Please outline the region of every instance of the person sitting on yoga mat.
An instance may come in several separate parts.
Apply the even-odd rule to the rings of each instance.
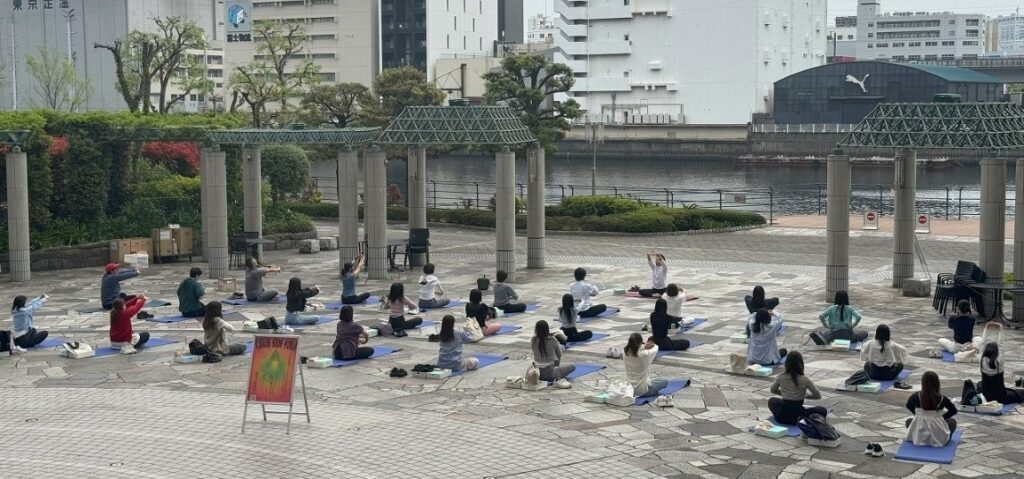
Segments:
[[[980,361],[981,377],[980,391],[988,401],[996,401],[1002,404],[1016,404],[1024,402],[1024,389],[1005,388],[1004,360],[1000,352],[1000,345],[1002,333],[1002,326],[992,321],[989,325],[996,325],[999,329],[999,340],[984,343],[983,350]],[[986,337],[989,329],[986,325]]]
[[[863,343],[861,351],[861,360],[865,361],[864,369],[872,380],[881,381],[894,381],[903,370],[906,359],[906,349],[901,345],[891,340],[891,332],[887,325],[878,325],[873,340]]]
[[[206,305],[204,318],[202,324],[204,335],[204,344],[209,351],[221,355],[240,355],[244,353],[246,349],[246,345],[241,343],[233,343],[229,344],[226,340],[226,331],[235,331],[234,327],[222,318],[222,306],[220,302],[216,301],[212,301]]]
[[[672,326],[679,327],[680,320],[667,314],[667,303],[665,299],[659,298],[655,303],[654,310],[650,315],[652,337],[660,349],[668,351],[675,350],[681,351],[689,348],[690,342],[686,339],[673,339],[668,336],[668,331]]]
[[[953,339],[943,338],[939,338],[938,342],[941,348],[946,351],[954,354],[970,346],[980,350],[983,345],[983,338],[978,336],[974,336],[973,332],[976,322],[975,318],[971,314],[971,308],[969,300],[964,299],[957,302],[957,315],[951,316],[948,320],[947,324],[949,328],[953,330]],[[990,322],[989,325],[998,323]],[[987,333],[988,326],[984,329]]]
[[[488,306],[482,302],[482,292],[478,289],[472,289],[469,295],[469,301],[465,307],[466,317],[477,321],[484,336],[491,336],[497,334],[501,328],[501,323],[488,322],[494,318],[494,309]]]
[[[369,293],[356,294],[356,284],[357,278],[364,266],[365,262],[363,255],[359,254],[353,258],[352,262],[347,262],[343,265],[341,273],[341,281],[342,285],[341,302],[344,304],[359,304],[364,302],[370,297]]]
[[[667,302],[667,314],[676,321],[682,321],[682,307],[686,300],[685,290],[681,289],[674,283],[670,283],[666,289],[666,294],[661,297]]]
[[[479,360],[473,357],[467,358],[463,358],[463,343],[472,342],[472,338],[470,334],[462,329],[455,330],[455,317],[449,314],[444,316],[441,322],[441,327],[439,335],[439,343],[438,366],[444,369],[449,369],[453,371],[474,370],[479,367]]]
[[[577,304],[575,308],[580,317],[594,317],[599,315],[607,310],[607,306],[603,304],[591,304],[591,298],[600,292],[597,287],[585,281],[587,271],[583,268],[577,268],[574,272],[575,281],[570,284],[570,292],[574,300]]]
[[[503,270],[498,270],[496,276],[496,282],[492,285],[494,298],[493,307],[502,309],[504,313],[521,313],[525,312],[527,308],[526,304],[512,302],[520,299],[512,286],[505,282],[508,276],[507,272]]]
[[[334,359],[349,360],[368,358],[373,355],[374,351],[372,347],[362,346],[368,343],[369,337],[364,327],[353,321],[353,308],[348,305],[343,305],[339,313],[339,323],[337,327],[336,337],[332,345]]]
[[[301,281],[298,277],[292,277],[289,282],[286,294],[286,308],[285,323],[289,325],[309,325],[316,324],[319,320],[319,315],[313,314],[312,315],[302,314],[305,311],[307,299],[316,296],[320,291],[318,287],[314,286],[310,288],[302,288]]]
[[[264,276],[269,272],[280,272],[280,267],[267,267],[259,265],[255,258],[251,257],[247,261],[246,265],[245,282],[245,293],[246,299],[250,302],[270,302],[275,301],[279,293],[274,289],[264,289],[263,284]]]
[[[779,300],[777,297],[766,299],[764,288],[759,285],[753,288],[752,295],[748,295],[744,298],[748,312],[752,314],[761,309],[765,309],[772,311],[777,308],[779,304]]]
[[[124,354],[134,353],[136,348],[143,346],[150,338],[150,334],[146,332],[133,333],[132,319],[143,307],[147,298],[142,295],[131,297],[127,300],[119,298],[114,300],[110,314],[110,323],[109,336],[112,348],[121,348]]]
[[[561,325],[561,329],[565,336],[567,342],[575,342],[586,341],[592,338],[593,333],[587,330],[579,331],[577,327],[578,325],[579,314],[576,308],[575,300],[572,294],[564,294],[562,300],[562,306],[558,309]]]
[[[644,297],[661,296],[665,294],[667,287],[667,275],[668,271],[665,256],[656,252],[652,251],[647,253],[646,258],[651,271],[651,280],[652,288],[639,289],[638,293]]]
[[[573,363],[561,363],[563,348],[558,339],[551,334],[547,320],[537,320],[535,327],[535,334],[531,341],[531,348],[533,353],[534,363],[539,370],[539,379],[543,381],[553,381],[555,386],[562,389],[567,389],[573,387],[566,377],[577,369]]]
[[[26,349],[32,348],[43,342],[48,336],[48,332],[37,330],[33,324],[33,313],[44,305],[48,299],[48,295],[44,294],[35,298],[31,302],[27,302],[27,297],[22,295],[16,296],[13,302],[11,312],[13,326],[10,334],[13,336],[13,342],[15,346]]]
[[[408,307],[410,312],[416,313],[417,305],[404,295],[404,284],[395,282],[391,286],[388,295],[381,307],[389,310],[389,323],[393,330],[393,334],[400,337],[407,335],[404,330],[418,328],[424,321],[420,318],[405,319],[405,308]]]
[[[623,350],[623,357],[626,379],[633,386],[635,398],[657,396],[668,384],[666,379],[650,379],[650,367],[659,350],[652,338],[645,343],[640,333],[632,333],[628,339],[627,344]]]
[[[420,288],[418,305],[420,309],[432,309],[441,308],[449,304],[451,300],[446,297],[440,281],[438,277],[434,275],[435,267],[432,263],[428,263],[423,266],[423,274],[419,279]]]
[[[197,267],[192,267],[189,273],[189,277],[182,281],[177,290],[177,295],[179,303],[178,308],[183,317],[190,318],[206,317],[204,304],[200,300],[205,293],[204,289],[198,280],[202,273],[201,269]]]
[[[812,381],[804,374],[804,364],[802,356],[798,351],[792,351],[787,354],[785,362],[785,372],[777,377],[770,389],[771,393],[781,396],[769,398],[768,406],[774,417],[775,421],[781,424],[794,425],[802,418],[811,414],[818,414],[824,417],[828,414],[827,408],[820,406],[804,407],[804,399],[818,400],[823,398]]]
[[[849,304],[849,298],[846,291],[837,291],[834,297],[834,303],[819,315],[819,319],[824,328],[819,330],[829,342],[836,340],[848,340],[852,342],[861,342],[868,338],[868,332],[855,330],[862,318],[859,312]]]
[[[747,324],[747,364],[757,364],[765,366],[779,364],[787,354],[787,350],[778,348],[777,338],[782,335],[783,319],[779,313],[771,312],[766,309],[761,309],[748,317]]]
[[[911,395],[906,404],[907,409],[915,416],[907,419],[905,423],[907,428],[906,440],[918,446],[943,447],[948,443],[957,426],[957,422],[954,418],[958,411],[952,401],[941,393],[940,379],[934,371],[927,371],[922,375],[921,390]]]
[[[100,298],[103,309],[108,310],[112,309],[113,301],[119,298],[126,300],[131,297],[122,293],[120,283],[125,280],[136,277],[141,273],[138,267],[130,269],[126,268],[121,269],[119,263],[108,263],[105,267],[105,273],[101,279],[101,287]]]

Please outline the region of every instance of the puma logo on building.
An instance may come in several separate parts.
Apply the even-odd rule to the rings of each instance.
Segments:
[[[863,79],[859,80],[852,75],[847,75],[845,82],[852,83],[857,85],[861,88],[864,93],[868,93],[868,90],[866,88],[865,83],[868,78],[871,75],[866,73]]]

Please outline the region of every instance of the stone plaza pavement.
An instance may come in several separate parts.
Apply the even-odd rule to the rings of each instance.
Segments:
[[[305,369],[312,423],[297,417],[287,437],[282,416],[261,424],[253,410],[245,434],[239,433],[249,356],[231,357],[218,364],[174,365],[172,354],[202,332],[197,321],[167,325],[138,321],[136,328],[179,341],[174,345],[144,349],[135,355],[75,360],[62,359],[52,348],[0,359],[0,477],[198,477],[524,478],[783,477],[1020,477],[1024,472],[1024,417],[1018,411],[998,418],[963,413],[957,417],[964,434],[952,466],[904,462],[892,458],[903,435],[907,391],[893,390],[878,394],[836,392],[833,386],[862,366],[855,353],[813,351],[804,344],[823,307],[824,231],[776,227],[735,233],[679,236],[551,236],[548,241],[548,268],[542,271],[519,269],[516,287],[524,301],[541,304],[539,312],[501,319],[524,329],[465,346],[468,353],[505,353],[509,360],[445,381],[387,377],[390,369],[435,361],[438,346],[425,338],[433,328],[401,338],[372,338],[371,343],[403,348],[399,353],[343,368]],[[618,315],[586,323],[586,328],[611,334],[609,338],[569,350],[564,360],[604,364],[607,368],[576,380],[572,389],[533,392],[503,388],[506,376],[523,374],[530,363],[529,339],[536,320],[553,318],[576,265],[588,267],[591,280],[605,288],[647,284],[649,274],[642,254],[653,247],[668,255],[670,278],[701,298],[686,305],[684,314],[708,319],[685,336],[705,344],[655,360],[656,377],[692,379],[690,386],[675,394],[674,408],[620,407],[584,402],[584,397],[602,389],[608,380],[623,377],[621,361],[603,357],[610,344],[622,348],[629,333],[639,330],[653,302],[602,293],[600,300],[623,311]],[[742,329],[745,313],[742,297],[758,284],[782,300],[780,308],[789,326],[781,346],[805,352],[807,371],[825,396],[817,403],[833,408],[828,420],[845,436],[836,450],[807,446],[802,438],[767,439],[746,431],[768,415],[771,379],[725,374],[728,355],[745,349],[728,338]],[[888,286],[892,237],[884,233],[853,231],[851,243],[851,295],[869,330],[884,321],[912,354],[910,383],[916,385],[926,369],[939,372],[947,396],[958,397],[962,379],[978,379],[978,365],[946,363],[926,357],[925,350],[950,333],[927,298],[904,298]],[[52,297],[35,322],[53,336],[106,345],[107,315],[76,313],[82,307],[98,305],[98,269],[35,273],[31,283],[8,286],[7,297],[47,293]],[[478,277],[493,270],[494,240],[491,232],[434,226],[432,259],[450,296],[465,298]],[[337,252],[308,255],[277,251],[268,253],[268,261],[282,266],[285,272],[267,277],[267,286],[283,290],[292,274],[325,290],[319,301],[338,300]],[[957,258],[976,259],[976,239],[931,236],[921,241],[933,273],[950,270]],[[174,301],[174,291],[191,264],[153,265],[125,289]],[[303,355],[329,355],[336,323],[326,323],[302,333],[300,343]],[[1024,369],[1021,331],[1007,331],[1008,370]],[[375,307],[358,307],[357,320],[370,325],[385,316]],[[888,455],[873,459],[861,453],[866,442],[880,442]],[[283,305],[235,308],[283,317]],[[360,280],[360,290],[379,293],[389,282]],[[395,273],[414,297],[417,273]],[[207,279],[207,301],[225,296]],[[525,266],[525,237],[517,239],[521,266]],[[321,234],[336,234],[336,225],[320,224]],[[176,314],[174,306],[150,309],[157,314]],[[250,335],[238,332],[229,340],[245,342]],[[444,310],[425,314],[426,319],[439,320]],[[402,237],[402,226],[392,226],[391,235]],[[231,270],[241,284],[241,271]]]

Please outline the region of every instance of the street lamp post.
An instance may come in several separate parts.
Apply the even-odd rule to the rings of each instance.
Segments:
[[[603,127],[604,127],[603,121],[591,122],[587,121],[588,139],[592,146],[592,196],[596,196],[596,173],[597,169],[596,152],[598,143],[603,143],[604,137]]]

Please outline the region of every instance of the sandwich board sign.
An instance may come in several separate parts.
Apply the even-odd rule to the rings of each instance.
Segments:
[[[298,345],[299,337],[295,335],[284,335],[276,334],[264,335],[256,334],[254,338],[251,363],[248,378],[243,415],[242,433],[244,433],[247,420],[248,404],[260,404],[265,422],[267,414],[288,414],[287,434],[290,433],[291,415],[304,415],[310,423],[308,404],[305,388],[303,372],[299,365]],[[299,377],[305,409],[305,412],[295,412],[293,395],[296,373]],[[288,411],[276,411],[266,410],[268,406],[288,406]]]
[[[878,213],[873,211],[866,211],[863,216],[863,221],[862,230],[878,230],[879,219],[878,218]]]

